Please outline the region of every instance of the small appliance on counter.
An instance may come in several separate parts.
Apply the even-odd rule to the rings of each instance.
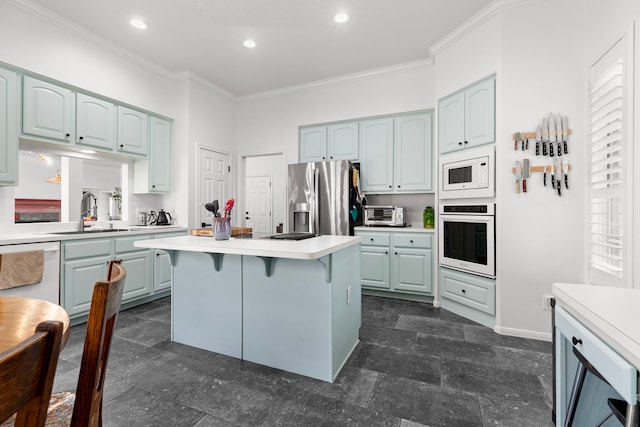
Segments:
[[[163,209],[159,209],[161,210],[157,213],[157,219],[155,223],[155,224],[159,226],[166,225],[170,225],[171,220],[171,216],[167,211],[166,213]]]
[[[389,206],[367,205],[364,208],[364,226],[383,226],[402,227],[406,226],[404,214],[406,208],[397,206]]]

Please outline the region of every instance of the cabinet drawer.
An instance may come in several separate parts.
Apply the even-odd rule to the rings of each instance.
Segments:
[[[555,325],[567,339],[571,342],[574,337],[579,341],[574,345],[579,352],[598,370],[609,383],[625,400],[635,402],[637,389],[637,373],[634,367],[627,362],[617,353],[560,307],[556,307],[555,312]]]
[[[134,236],[115,238],[115,254],[130,252],[148,250],[144,248],[139,248],[134,246],[134,242],[141,240],[146,240],[152,238],[147,235],[138,235]]]
[[[362,238],[362,245],[388,246],[389,246],[390,242],[390,237],[389,233],[365,232],[357,232],[356,235]]]
[[[410,247],[417,248],[423,248],[427,249],[432,248],[432,240],[433,236],[429,234],[396,233],[393,237],[393,242],[394,246]]]
[[[442,268],[440,270],[440,284],[442,293],[442,297],[465,305],[476,310],[495,316],[495,281]]]
[[[98,256],[111,256],[111,239],[92,239],[90,240],[82,240],[67,242],[65,242],[63,246],[64,254],[64,259],[66,260],[82,258],[88,258]]]

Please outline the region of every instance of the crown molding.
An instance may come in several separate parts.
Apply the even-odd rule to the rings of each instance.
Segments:
[[[105,39],[95,34],[59,15],[28,0],[5,0],[5,2],[54,25],[63,30],[102,48],[124,59],[163,77],[173,81],[176,81],[176,75],[165,68],[161,67],[154,63],[143,59],[124,48]]]
[[[436,56],[453,44],[495,16],[509,9],[543,1],[545,0],[494,0],[494,1],[471,17],[464,22],[459,26],[430,47],[429,50],[432,56]]]
[[[291,94],[314,88],[330,86],[352,81],[373,78],[382,75],[400,73],[432,67],[435,62],[430,58],[384,67],[369,70],[316,81],[276,89],[237,97],[238,102],[244,102]]]
[[[232,93],[221,87],[215,84],[203,77],[191,71],[185,70],[175,74],[174,78],[174,82],[189,81],[194,81],[216,92],[226,98],[237,102],[238,97]]]

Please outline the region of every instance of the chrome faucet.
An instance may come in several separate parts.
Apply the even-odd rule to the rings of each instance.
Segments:
[[[85,202],[88,198],[89,197],[93,197],[94,201],[94,202],[97,206],[97,199],[95,195],[89,191],[83,193],[80,204],[80,210],[79,231],[80,231],[84,232],[85,230],[84,219],[86,215],[84,215],[91,212],[91,209],[90,202],[88,208],[85,210],[83,207]]]

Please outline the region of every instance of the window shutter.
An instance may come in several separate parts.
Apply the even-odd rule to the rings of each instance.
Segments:
[[[626,160],[629,156],[627,142],[627,98],[626,41],[624,37],[591,68],[589,103],[590,146],[589,151],[589,244],[588,253],[589,279],[591,283],[601,285],[625,286],[628,248],[631,240],[627,224],[631,204],[627,196],[628,167]]]

